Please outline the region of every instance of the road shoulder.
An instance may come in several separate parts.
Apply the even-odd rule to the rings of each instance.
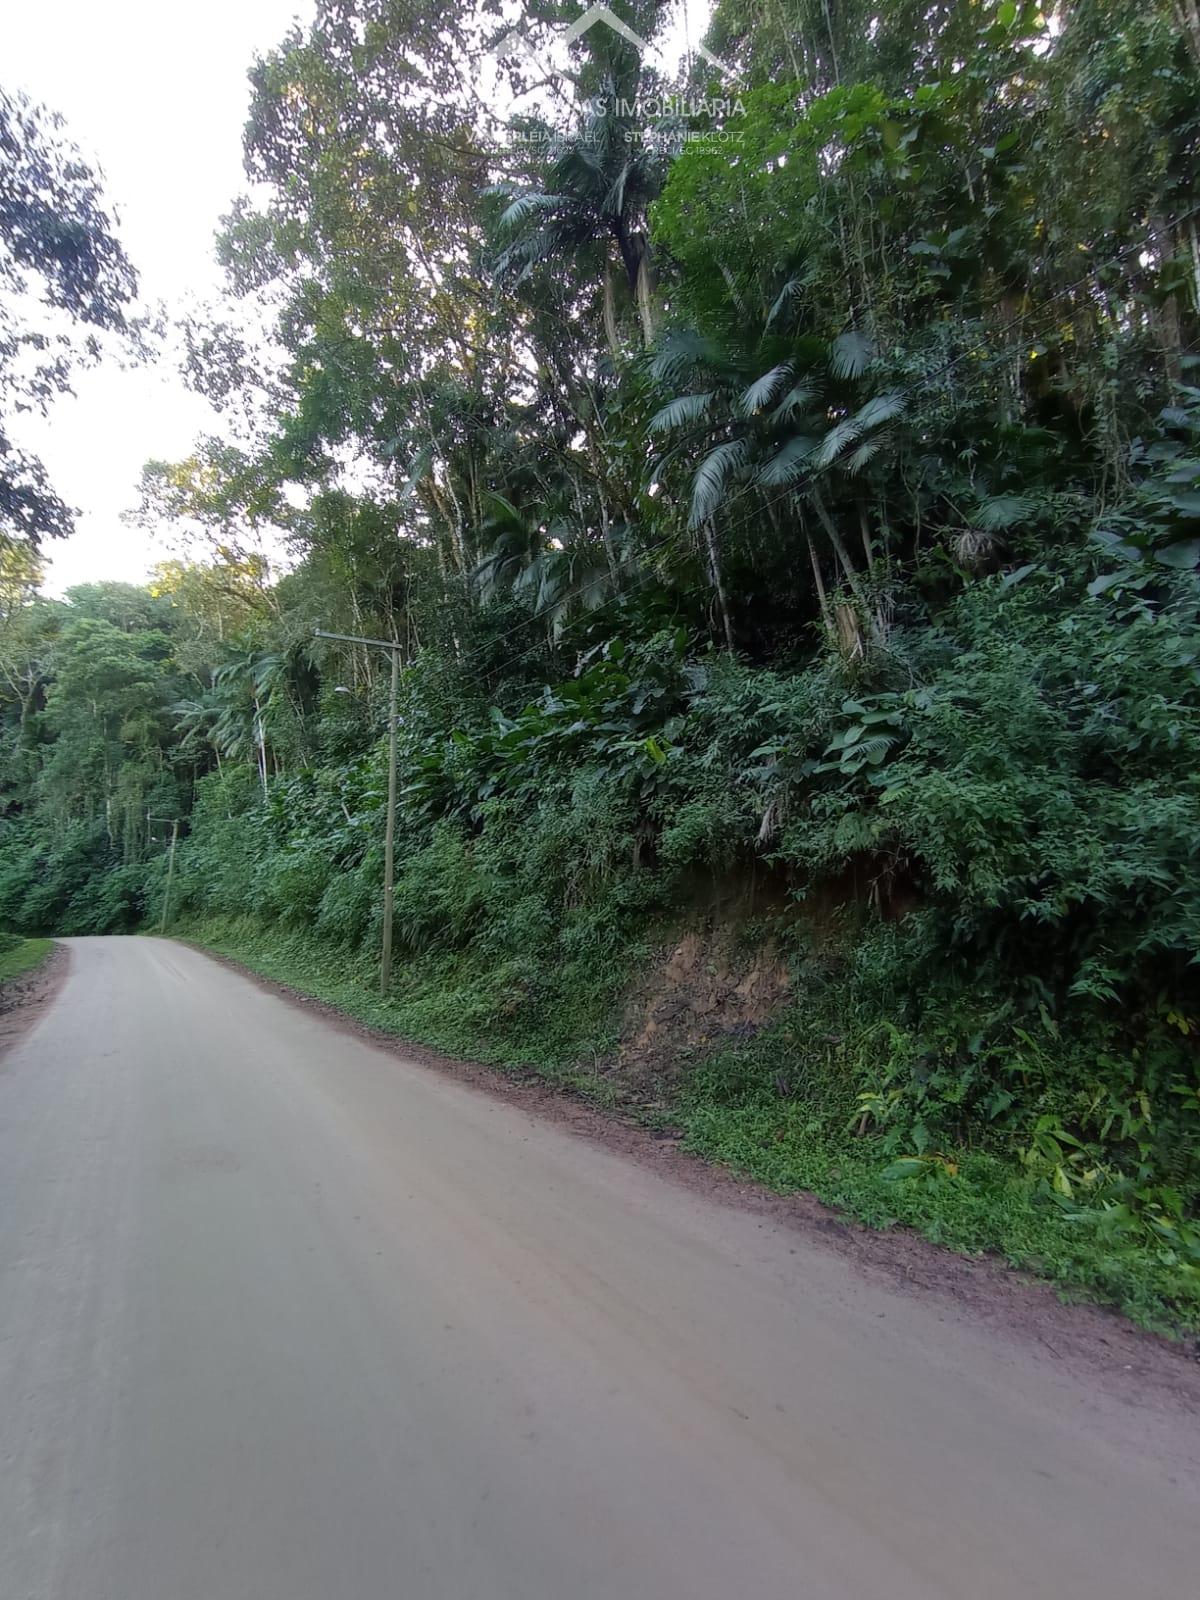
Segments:
[[[53,1001],[67,973],[70,958],[65,945],[51,940],[30,940],[27,945],[46,945],[45,951],[31,952],[32,961],[9,975],[0,975],[0,1058],[23,1037]]]
[[[431,1069],[607,1148],[710,1201],[735,1208],[803,1234],[804,1239],[852,1263],[864,1275],[906,1293],[935,1300],[940,1321],[970,1325],[1001,1342],[1020,1344],[1042,1363],[1055,1365],[1073,1377],[1092,1376],[1111,1396],[1131,1404],[1183,1409],[1200,1415],[1200,1340],[1174,1341],[1140,1329],[1117,1311],[1104,1305],[1065,1301],[1053,1285],[1018,1272],[993,1255],[966,1256],[945,1249],[900,1226],[880,1231],[842,1216],[806,1192],[780,1194],[684,1150],[676,1136],[587,1102],[532,1072],[516,1074],[473,1061],[456,1059],[375,1028],[286,983],[265,976],[233,958],[184,939],[191,948],[349,1036],[366,1041],[401,1062]]]

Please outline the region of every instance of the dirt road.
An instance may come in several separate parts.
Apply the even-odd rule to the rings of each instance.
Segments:
[[[54,1003],[0,1064],[0,1594],[7,1600],[823,1600],[1127,1600],[1192,1594],[1200,1571],[1198,1420],[1182,1406],[1120,1402],[1050,1357],[940,1314],[936,1303],[879,1286],[803,1233],[713,1203],[506,1103],[348,1036],[184,946],[152,940],[71,940],[69,974]]]

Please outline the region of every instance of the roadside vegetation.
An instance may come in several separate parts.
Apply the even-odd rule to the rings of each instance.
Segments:
[[[53,946],[53,941],[47,938],[23,939],[9,934],[0,934],[0,987],[9,980],[35,969],[48,956]]]
[[[0,596],[0,923],[28,934],[154,929],[178,818],[169,925],[396,1032],[503,1066],[533,1067],[602,1100],[680,1127],[691,1147],[783,1188],[801,1185],[871,1224],[905,1223],[961,1250],[992,1250],[1161,1328],[1200,1329],[1200,355],[1200,34],[1172,4],[755,5],[720,0],[707,42],[736,71],[736,106],[691,108],[687,130],[643,118],[665,86],[706,102],[718,87],[703,65],[673,86],[604,27],[575,46],[570,104],[530,101],[520,142],[480,95],[482,16],[354,0],[255,65],[246,152],[257,199],[236,204],[219,242],[229,302],[184,331],[191,381],[225,410],[231,437],[145,471],[139,517],[186,540],[146,588],[92,584],[55,601],[40,592],[34,532],[5,538]],[[684,929],[721,924],[739,948],[776,950],[791,982],[769,1017],[720,1030],[639,1085],[622,1066],[638,988]],[[314,629],[400,642],[400,773],[393,994],[377,998],[389,661],[377,648],[314,638]],[[246,331],[245,306],[270,307],[275,347],[264,353]],[[666,25],[663,9],[623,8],[643,35]]]

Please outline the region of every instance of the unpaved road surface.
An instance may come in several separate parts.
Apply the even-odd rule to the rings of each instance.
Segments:
[[[71,940],[69,973],[54,1002],[0,1064],[0,1595],[6,1600],[886,1600],[1120,1600],[1195,1595],[1200,1567],[1196,1417],[1181,1404],[1116,1400],[1088,1376],[868,1279],[805,1234],[715,1203],[501,1101],[341,1032],[188,948],[160,940]]]

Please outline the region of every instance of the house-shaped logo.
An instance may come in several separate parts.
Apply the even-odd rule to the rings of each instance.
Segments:
[[[625,23],[605,4],[594,4],[564,30],[554,35],[553,44],[563,46],[569,45],[598,24],[602,23],[635,48],[639,55],[656,54],[654,47]],[[540,71],[551,75],[555,70],[545,53],[536,50],[520,28],[513,28],[499,40],[490,53],[500,61],[522,58]],[[693,48],[696,55],[723,74],[729,71],[728,66],[699,43]]]

